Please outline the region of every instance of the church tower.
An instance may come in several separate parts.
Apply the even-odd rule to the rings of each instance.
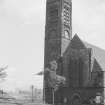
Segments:
[[[72,21],[71,17],[72,19],[71,13],[72,15],[72,5],[71,0],[47,0],[46,9],[46,21],[45,38],[45,64],[48,64],[51,60],[55,60],[58,58],[56,57],[62,56],[65,51],[67,47],[70,42],[72,35]]]
[[[47,0],[46,7],[46,18],[45,35],[45,49],[44,64],[45,68],[48,63],[49,65],[49,62],[53,60],[57,60],[58,57],[62,56],[69,44],[72,37],[72,4],[71,0]],[[45,80],[44,84],[45,83],[44,87],[45,91],[45,101],[50,104],[51,102],[52,104],[52,93],[50,87],[47,87],[46,82]],[[58,71],[60,70],[58,67]]]

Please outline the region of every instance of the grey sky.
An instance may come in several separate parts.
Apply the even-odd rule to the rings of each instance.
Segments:
[[[105,49],[105,34],[104,36],[105,32],[105,1],[103,0],[73,0],[73,32],[77,32],[82,39],[87,41],[91,43],[101,47]]]
[[[25,89],[29,88],[29,85],[33,84],[37,87],[41,87],[42,85],[42,77],[35,77],[33,74],[43,69],[44,53],[44,36],[45,16],[45,8],[46,0],[0,0],[0,52],[0,66],[3,66],[8,65],[9,67],[7,71],[8,71],[8,75],[7,79],[4,83],[0,84],[7,89],[8,86],[8,89],[21,88],[25,88]],[[103,0],[72,0],[73,4],[73,17],[72,15],[73,21],[73,34],[76,33],[80,36],[80,38],[86,41],[105,49],[105,1]]]

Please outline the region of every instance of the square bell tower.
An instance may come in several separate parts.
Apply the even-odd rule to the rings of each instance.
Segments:
[[[45,48],[44,65],[46,69],[46,65],[50,63],[49,62],[53,60],[57,60],[58,57],[63,56],[63,54],[67,48],[69,44],[72,37],[72,4],[71,0],[47,0],[46,5],[46,18],[45,35]],[[50,104],[52,103],[52,93],[50,87],[47,87],[46,82],[47,81],[43,82],[46,84],[44,85],[45,91],[45,101]],[[58,67],[58,71],[60,70]]]
[[[46,9],[46,19],[45,36],[45,64],[46,64],[50,61],[57,58],[58,56],[62,56],[66,49],[68,45],[69,44],[72,37],[72,5],[71,0],[47,0]]]

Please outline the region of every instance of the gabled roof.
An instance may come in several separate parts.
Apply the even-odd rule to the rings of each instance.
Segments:
[[[102,69],[97,60],[95,58],[94,60],[94,64],[93,65],[92,72],[101,72],[102,70]]]
[[[75,34],[73,38],[67,48],[64,54],[64,55],[68,53],[69,55],[70,49],[70,48],[77,49],[77,50],[81,49],[92,48],[93,53],[93,57],[97,59],[95,60],[100,63],[97,64],[99,64],[103,71],[105,71],[105,50],[102,49],[93,45],[83,41],[79,38],[77,34]]]

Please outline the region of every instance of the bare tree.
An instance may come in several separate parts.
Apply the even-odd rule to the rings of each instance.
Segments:
[[[41,72],[37,73],[37,75],[44,75],[45,76],[45,80],[52,89],[52,94],[53,96],[52,97],[53,97],[53,105],[54,105],[54,100],[56,100],[54,99],[54,95],[56,90],[61,86],[65,85],[66,82],[66,78],[64,76],[61,76],[56,73],[56,71],[58,67],[58,64],[57,64],[56,60],[54,60],[49,63],[49,67],[46,67],[44,71],[41,71]],[[44,92],[45,92],[45,91]],[[45,93],[44,93],[45,94]],[[44,97],[45,97],[45,96]]]
[[[0,70],[0,79],[1,81],[5,80],[5,79],[7,76],[7,74],[5,70],[9,67],[7,66],[3,67],[1,67]]]

